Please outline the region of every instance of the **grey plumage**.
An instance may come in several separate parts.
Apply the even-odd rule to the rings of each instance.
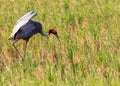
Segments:
[[[10,37],[9,36],[9,40],[10,38],[11,40],[18,31],[21,27],[28,23],[31,19],[37,15],[37,14],[31,11],[32,12],[29,12],[23,16],[18,20],[14,26],[13,32],[12,33]]]
[[[14,36],[15,41],[17,39],[28,39],[32,36],[37,33],[40,33],[42,35],[46,33],[43,33],[42,29],[42,25],[38,22],[32,21],[33,20],[29,21],[26,25],[22,26]],[[46,34],[46,36],[47,36],[47,35]]]

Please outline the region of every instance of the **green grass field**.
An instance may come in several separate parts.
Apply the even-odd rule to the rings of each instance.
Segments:
[[[0,86],[120,86],[120,0],[0,0]],[[48,32],[50,28],[54,28],[57,30],[61,40],[60,44],[53,34],[48,37],[43,37],[38,34],[31,38],[28,44],[26,57],[24,61],[20,61],[20,57],[19,56],[12,45],[11,46],[11,41],[7,40],[12,31],[17,20],[22,16],[29,11],[35,11],[38,15],[32,20],[38,21],[42,23],[44,32]],[[15,44],[19,50],[22,55],[23,51],[25,42],[22,40]]]

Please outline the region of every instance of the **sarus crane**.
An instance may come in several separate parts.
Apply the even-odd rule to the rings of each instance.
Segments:
[[[13,40],[12,44],[13,46],[16,50],[18,54],[22,57],[22,56],[19,51],[14,44],[19,40],[23,39],[24,40],[26,41],[24,49],[24,54],[23,56],[25,59],[26,51],[27,44],[30,38],[34,35],[38,33],[42,35],[43,36],[49,36],[50,34],[54,34],[57,38],[60,42],[60,40],[57,32],[55,29],[50,29],[48,33],[44,33],[42,30],[42,24],[39,22],[31,20],[31,19],[37,15],[37,13],[31,11],[27,13],[18,20],[14,26],[14,28],[11,35],[9,36],[8,40]]]

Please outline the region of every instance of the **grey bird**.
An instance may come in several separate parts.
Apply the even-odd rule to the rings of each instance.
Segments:
[[[14,28],[11,35],[9,36],[8,40],[13,40],[12,44],[13,46],[16,50],[18,54],[22,57],[22,56],[19,51],[14,44],[19,40],[23,39],[24,41],[25,39],[26,43],[24,49],[24,56],[23,56],[25,59],[26,51],[27,44],[30,38],[34,35],[38,33],[42,35],[43,36],[49,36],[51,33],[55,35],[59,41],[60,41],[57,31],[54,29],[50,29],[48,33],[44,33],[42,30],[42,24],[39,22],[31,20],[31,19],[37,15],[37,13],[31,11],[31,12],[26,13],[26,14],[19,19],[14,26]]]

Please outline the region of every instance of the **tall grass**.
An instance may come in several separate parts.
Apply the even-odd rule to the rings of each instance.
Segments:
[[[61,0],[34,0],[36,1],[30,0],[1,0],[0,3],[0,86],[37,86],[79,86],[97,86],[95,85],[102,86],[119,86],[120,84],[120,32],[120,7],[119,0]],[[61,40],[60,44],[57,39],[52,35],[48,37],[43,37],[38,34],[31,38],[28,44],[26,57],[24,61],[20,61],[20,58],[11,44],[11,41],[8,41],[7,39],[11,33],[15,23],[20,17],[29,11],[33,11],[39,13],[33,20],[41,22],[43,26],[43,31],[46,32],[51,28],[55,28],[57,30]],[[25,42],[21,40],[16,44],[22,55]]]

